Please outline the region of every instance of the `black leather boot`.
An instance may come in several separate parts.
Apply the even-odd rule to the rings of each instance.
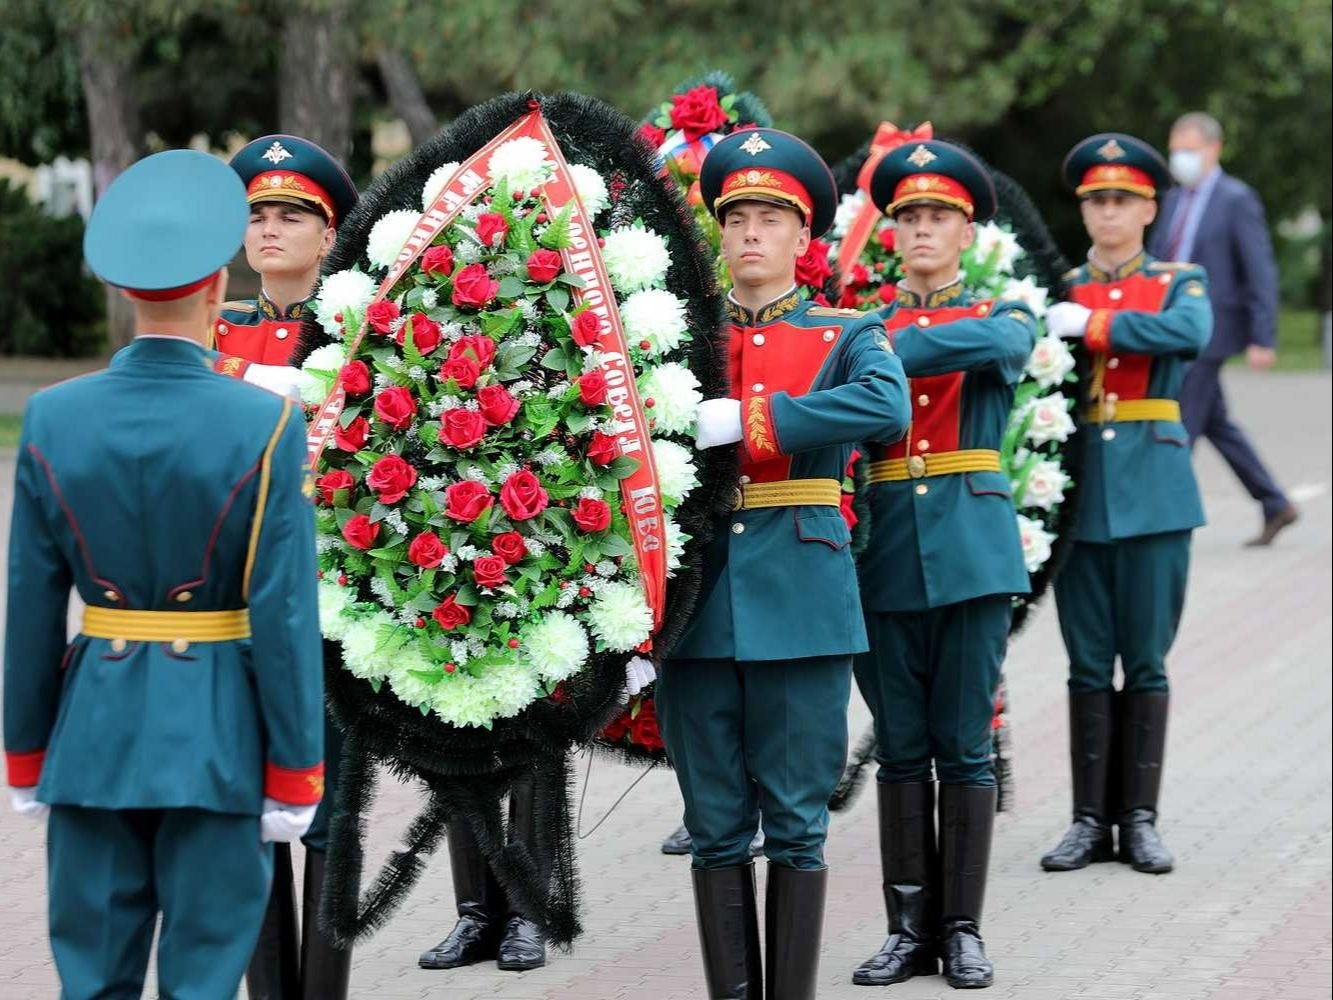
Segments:
[[[260,934],[245,977],[248,995],[253,1000],[297,1000],[301,997],[297,914],[290,844],[278,843],[274,845],[274,868],[270,894]]]
[[[1113,861],[1115,857],[1110,807],[1108,802],[1115,704],[1114,692],[1069,694],[1070,757],[1073,794],[1073,822],[1058,845],[1041,859],[1041,867],[1047,871],[1070,871],[1084,868],[1091,863]]]
[[[692,869],[696,914],[708,994],[711,1000],[763,1000],[763,969],[759,938],[754,862],[743,865],[719,869]]]
[[[683,823],[661,843],[661,853],[668,855],[687,855],[691,853],[692,847],[692,838]]]
[[[497,968],[503,971],[527,971],[546,965],[546,949],[540,926],[519,912],[511,904],[497,951]],[[509,806],[509,842],[524,844],[532,857],[545,867],[538,845],[534,804],[534,780],[530,775],[515,781],[510,791]]]
[[[765,948],[767,963],[766,987],[769,1000],[814,1000],[816,992],[828,869],[800,870],[769,863],[766,889]]]
[[[854,970],[852,981],[854,985],[879,986],[902,982],[916,975],[934,975],[938,970],[937,936],[938,926],[938,907],[936,879],[937,861],[935,825],[935,785],[931,782],[878,784],[879,837],[884,899],[888,921],[888,936],[878,952]]]
[[[347,1000],[350,982],[351,948],[338,948],[319,926],[318,917],[325,879],[326,852],[308,849],[306,853],[305,873],[303,883],[302,956],[302,1000]]]
[[[942,957],[946,981],[955,989],[988,988],[993,982],[993,967],[986,955],[980,929],[995,814],[997,790],[993,787],[941,785],[939,790],[941,875]]]
[[[448,824],[447,831],[450,863],[459,919],[456,925],[443,940],[419,957],[419,966],[426,969],[446,969],[469,965],[496,958],[502,926],[501,914],[503,894],[491,873],[467,822],[460,817]]]
[[[1155,827],[1165,751],[1169,698],[1166,692],[1124,692],[1121,696],[1122,783],[1121,788],[1122,811],[1119,817],[1119,860],[1137,871],[1155,874],[1169,873],[1174,867],[1173,855],[1165,846]]]

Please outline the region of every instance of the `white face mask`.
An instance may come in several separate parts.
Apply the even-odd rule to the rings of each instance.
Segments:
[[[1197,183],[1203,177],[1204,165],[1202,153],[1197,150],[1177,150],[1170,153],[1169,164],[1170,172],[1177,182],[1188,187]]]

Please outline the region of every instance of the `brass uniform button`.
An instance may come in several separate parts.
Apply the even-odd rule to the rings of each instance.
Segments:
[[[177,594],[175,600],[180,603],[186,603],[192,600],[193,595],[191,591],[186,590]]]
[[[736,522],[732,525],[732,529],[733,534],[740,535],[744,533],[745,527],[743,523]]]
[[[920,483],[915,488],[916,495],[926,495],[929,491],[928,485],[924,483]]]
[[[922,394],[918,396],[917,401],[918,405],[924,407],[929,405],[930,401],[930,397],[926,394]]]
[[[1110,357],[1107,362],[1107,367],[1113,369],[1119,368],[1120,363],[1120,359],[1117,357]]]
[[[922,327],[928,327],[931,322],[929,316],[923,315],[918,317],[917,324]]]
[[[1109,298],[1114,301],[1120,300],[1123,296],[1123,291],[1118,288],[1114,288],[1109,291]]]
[[[178,654],[184,654],[189,648],[189,642],[181,637],[170,642],[172,651]]]
[[[765,342],[765,338],[763,334],[755,334],[752,339],[752,343],[756,346],[762,346]]]
[[[126,640],[122,638],[111,639],[110,646],[111,651],[118,654],[125,651],[128,645]]]
[[[922,478],[926,473],[926,462],[924,458],[920,456],[910,456],[907,460],[907,466],[910,478]]]
[[[928,451],[930,447],[930,442],[925,439],[918,440],[917,446],[918,450],[924,452]]]
[[[104,591],[104,597],[109,601],[115,602],[119,600],[119,594],[114,590],[108,589]]]
[[[1103,429],[1102,436],[1103,440],[1108,441],[1114,440],[1116,436],[1116,431],[1112,428]]]
[[[285,328],[281,328],[276,331],[276,335],[277,339],[284,340],[288,338],[289,334],[289,330]]]

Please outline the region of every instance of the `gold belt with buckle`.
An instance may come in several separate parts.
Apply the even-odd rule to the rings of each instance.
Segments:
[[[1100,403],[1091,405],[1086,411],[1085,416],[1088,421],[1096,423],[1126,422],[1133,421],[1158,421],[1181,422],[1181,411],[1179,402],[1171,399],[1150,399],[1116,400],[1108,399]]]
[[[1002,471],[999,451],[984,449],[966,449],[962,450],[883,460],[870,463],[868,480],[872,483],[892,482],[967,472],[998,472]]]
[[[839,507],[841,502],[841,483],[832,479],[804,479],[770,483],[746,484],[736,488],[732,509],[737,510],[803,506],[824,506]]]
[[[191,642],[215,642],[249,638],[251,633],[248,609],[220,611],[159,611],[112,609],[89,606],[84,611],[81,633],[90,637],[131,642],[163,642],[186,645]]]

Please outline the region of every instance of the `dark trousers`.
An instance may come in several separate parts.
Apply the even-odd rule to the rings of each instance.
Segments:
[[[855,672],[858,686],[874,717],[880,782],[898,783],[939,780],[942,784],[984,786],[996,784],[991,757],[995,694],[1006,649],[1011,613],[1011,597],[997,594],[918,612],[866,613],[871,651],[856,657]]]
[[[1182,531],[1135,537],[1110,543],[1075,542],[1054,584],[1060,625],[1070,662],[1069,689],[1077,694],[1113,691],[1115,663],[1120,658],[1126,692],[1166,692],[1169,688],[1164,660],[1175,638],[1183,609],[1188,575],[1191,532]]]
[[[1208,439],[1222,456],[1252,498],[1261,504],[1265,519],[1270,518],[1285,508],[1289,502],[1258,456],[1246,435],[1230,418],[1221,381],[1221,363],[1213,360],[1199,360],[1188,366],[1184,375],[1180,393],[1183,421],[1193,445],[1201,437]]]
[[[694,867],[713,869],[748,864],[751,842],[762,819],[766,855],[771,863],[795,869],[823,869],[823,849],[828,827],[828,800],[843,770],[847,751],[847,710],[850,694],[851,656],[834,656],[781,661],[741,662],[725,659],[671,660],[665,663],[657,683],[656,700],[663,736],[685,802],[685,824],[693,839]]]

